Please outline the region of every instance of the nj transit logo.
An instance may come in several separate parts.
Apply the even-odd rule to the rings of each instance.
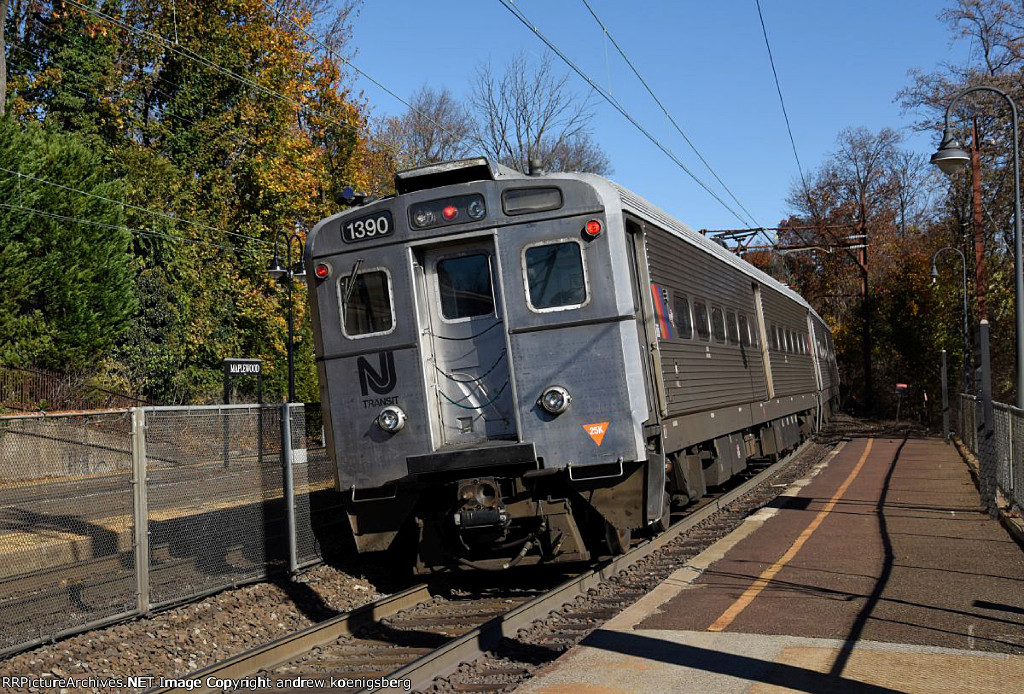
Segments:
[[[357,362],[361,392],[364,397],[368,396],[371,389],[377,394],[386,395],[394,389],[397,383],[397,376],[393,354],[390,350],[379,353],[379,368],[374,368],[366,357],[358,357]]]

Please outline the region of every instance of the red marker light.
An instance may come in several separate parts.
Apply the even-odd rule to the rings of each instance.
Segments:
[[[601,233],[602,229],[601,223],[596,220],[591,220],[586,223],[584,231],[585,234],[591,238],[595,238]]]
[[[330,266],[324,263],[320,263],[315,266],[314,273],[317,278],[322,280],[327,278],[330,274]]]
[[[457,216],[458,212],[458,208],[454,206],[449,205],[442,209],[442,215],[444,219],[449,220],[453,219]]]

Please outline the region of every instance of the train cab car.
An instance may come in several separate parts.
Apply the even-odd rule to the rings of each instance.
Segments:
[[[823,346],[831,344],[827,327],[798,295],[609,180],[586,174],[525,175],[478,158],[423,167],[396,174],[396,195],[347,210],[320,222],[309,235],[305,251],[327,443],[358,549],[364,552],[407,546],[420,573],[460,568],[503,569],[518,565],[585,560],[596,554],[625,551],[633,532],[667,525],[670,500],[685,504],[743,469],[749,457],[773,456],[793,447],[826,417],[838,383]]]

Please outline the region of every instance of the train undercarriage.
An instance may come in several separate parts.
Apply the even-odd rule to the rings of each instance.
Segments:
[[[799,445],[815,429],[816,420],[811,411],[788,416],[753,429],[725,436],[664,455],[659,436],[648,439],[649,460],[563,469],[532,469],[524,465],[470,466],[457,470],[414,475],[371,499],[365,490],[345,504],[360,552],[391,549],[407,560],[415,554],[415,572],[421,574],[458,570],[504,570],[519,566],[577,562],[625,552],[634,537],[659,533],[668,527],[670,510],[687,507],[745,470],[752,461],[774,461]],[[648,504],[649,480],[665,480],[661,506]],[[661,508],[661,514],[647,512],[651,506]]]

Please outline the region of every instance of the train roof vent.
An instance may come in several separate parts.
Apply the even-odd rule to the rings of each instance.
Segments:
[[[402,194],[455,184],[486,180],[492,180],[516,173],[500,164],[493,165],[484,157],[471,158],[428,165],[397,172],[394,177],[396,192]]]

